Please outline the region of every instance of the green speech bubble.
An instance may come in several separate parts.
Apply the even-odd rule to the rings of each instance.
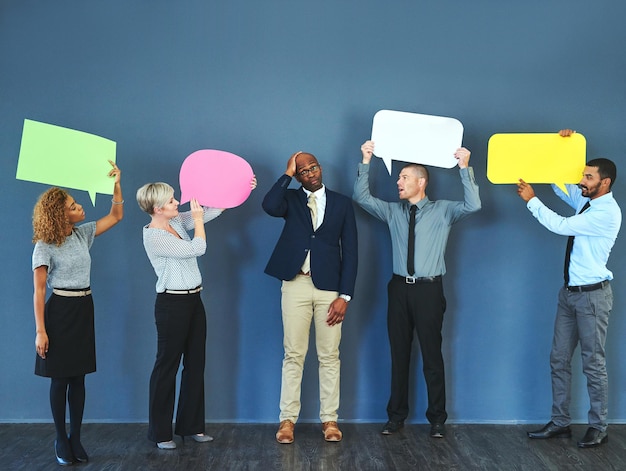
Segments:
[[[108,175],[111,168],[109,160],[116,162],[116,142],[83,132],[31,120],[25,119],[16,176],[17,179],[87,191],[95,207],[96,193],[113,194],[114,182]]]

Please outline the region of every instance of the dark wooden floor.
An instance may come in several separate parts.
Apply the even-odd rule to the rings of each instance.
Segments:
[[[385,437],[379,433],[382,424],[340,424],[345,438],[341,443],[325,443],[318,424],[296,424],[296,443],[289,445],[279,445],[274,438],[276,424],[207,424],[207,432],[215,437],[215,442],[201,444],[175,439],[179,447],[172,451],[160,450],[146,439],[147,424],[85,424],[83,431],[83,443],[90,456],[90,462],[69,468],[89,470],[186,470],[498,470],[626,470],[626,425],[610,425],[609,430],[609,443],[594,449],[577,449],[576,442],[584,434],[586,427],[582,425],[573,426],[574,437],[534,441],[526,438],[526,430],[536,428],[528,425],[449,425],[446,439],[431,439],[426,425],[407,425],[400,434]],[[53,450],[54,430],[52,424],[0,424],[0,470],[58,470]]]

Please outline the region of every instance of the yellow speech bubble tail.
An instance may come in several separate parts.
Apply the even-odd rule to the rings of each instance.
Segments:
[[[560,189],[567,195],[569,196],[569,194],[565,183],[555,183],[556,186]]]

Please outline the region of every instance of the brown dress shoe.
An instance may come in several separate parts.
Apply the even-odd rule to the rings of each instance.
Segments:
[[[324,435],[324,439],[329,442],[338,442],[342,440],[342,432],[339,430],[337,422],[332,421],[322,423],[322,430]]]
[[[284,444],[290,444],[294,442],[294,423],[290,420],[284,420],[280,422],[279,428],[276,434],[276,438],[279,443]]]

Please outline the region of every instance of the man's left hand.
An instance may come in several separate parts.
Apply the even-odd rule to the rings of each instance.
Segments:
[[[344,321],[345,314],[347,310],[348,304],[344,299],[338,297],[331,304],[329,308],[326,322],[328,326],[333,326],[340,323]]]

